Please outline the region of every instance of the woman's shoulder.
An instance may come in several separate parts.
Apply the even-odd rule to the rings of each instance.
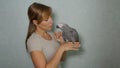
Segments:
[[[32,33],[30,37],[28,38],[28,42],[36,41],[40,41],[41,40],[40,35],[39,37],[36,33]]]
[[[30,42],[34,41],[43,42],[45,41],[45,39],[39,35],[37,33],[33,32],[30,37],[29,37],[27,41]],[[51,31],[47,32],[53,37],[54,33]]]
[[[33,50],[37,50],[41,51],[43,47],[42,43],[40,42],[44,42],[34,33],[33,32],[29,38],[28,37],[27,44],[28,52],[35,51]]]

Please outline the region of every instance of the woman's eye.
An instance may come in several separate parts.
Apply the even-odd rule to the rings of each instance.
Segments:
[[[49,21],[47,20],[49,19],[45,20],[43,21]]]
[[[49,20],[44,20],[47,21]]]

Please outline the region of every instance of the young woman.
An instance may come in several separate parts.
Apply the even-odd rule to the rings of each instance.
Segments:
[[[75,46],[77,47],[73,47],[73,44],[70,42],[65,43],[63,40],[62,35],[63,34],[59,32],[57,33],[53,33],[51,29],[52,29],[53,23],[52,16],[51,18],[52,11],[50,7],[39,3],[34,2],[36,3],[31,4],[28,9],[28,14],[29,22],[28,33],[26,39],[26,46],[27,50],[29,53],[31,57],[33,63],[35,67],[36,68],[60,68],[59,65],[59,64],[61,61],[61,59],[65,51],[74,50],[78,50],[78,49],[80,46],[79,42],[75,42],[74,46]],[[58,42],[59,40],[59,44]]]

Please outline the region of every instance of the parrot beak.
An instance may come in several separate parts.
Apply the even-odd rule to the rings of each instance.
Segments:
[[[56,27],[57,28],[59,28],[58,24]]]

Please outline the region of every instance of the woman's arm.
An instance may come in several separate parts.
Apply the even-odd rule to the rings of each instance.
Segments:
[[[57,68],[57,67],[59,63],[61,58],[64,51],[63,49],[59,48],[52,59],[51,60],[50,62],[46,63],[46,59],[42,51],[33,51],[30,53],[33,63],[35,67],[36,68]]]
[[[64,50],[60,47],[55,54],[52,59],[47,65],[49,67],[45,67],[48,68],[50,67],[51,68],[57,68],[60,62],[62,56],[64,52]]]
[[[62,44],[56,52],[52,59],[51,59],[47,64],[46,59],[42,51],[33,51],[30,53],[33,63],[35,67],[36,68],[57,68],[57,67],[60,62],[62,56],[65,51],[72,50],[78,50],[79,46],[80,47],[79,43],[75,43],[74,46],[77,48],[73,48],[73,45],[71,41],[70,43],[66,43]]]
[[[46,67],[46,62],[45,57],[42,51],[32,51],[30,54],[31,58],[35,68],[46,68],[45,65]]]
[[[66,51],[65,51],[62,56],[61,59],[61,61],[65,61],[66,57]]]
[[[54,34],[54,38],[61,44],[65,43],[62,37],[62,32],[55,32]],[[61,59],[61,61],[65,61],[66,55],[66,51],[65,51],[62,56]]]

